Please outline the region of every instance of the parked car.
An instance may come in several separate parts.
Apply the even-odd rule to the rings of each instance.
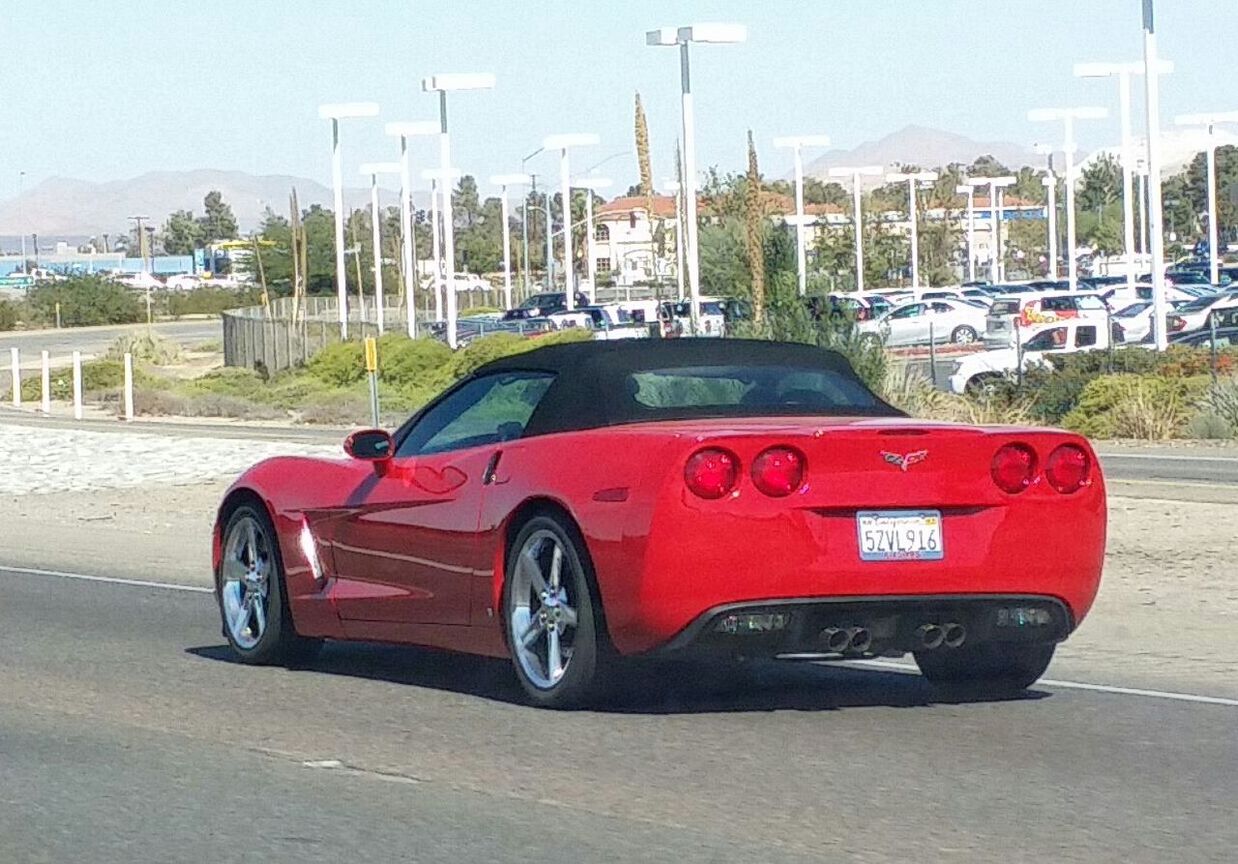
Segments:
[[[842,356],[807,345],[758,341],[686,339],[552,345],[485,364],[446,390],[395,431],[359,430],[345,440],[343,458],[277,457],[251,467],[225,492],[210,543],[218,614],[231,656],[245,664],[304,663],[327,640],[375,640],[507,658],[529,702],[549,709],[588,704],[626,657],[683,655],[860,659],[912,654],[929,682],[987,693],[1018,693],[1044,674],[1057,645],[1077,629],[1098,592],[1105,549],[1106,491],[1096,454],[1083,436],[1057,430],[936,424],[909,417],[872,393]],[[1070,526],[1046,543],[1046,525]]]
[[[989,307],[985,327],[985,344],[994,347],[1004,347],[1013,344],[1017,330],[1022,330],[1040,324],[1081,317],[1103,319],[1108,317],[1109,309],[1101,298],[1093,293],[1055,291],[999,298]]]
[[[874,320],[894,307],[885,296],[874,294],[863,295],[853,293],[849,294],[832,294],[821,297],[806,297],[805,302],[809,315],[813,320],[846,317],[856,321]]]
[[[1171,336],[1210,327],[1209,320],[1214,310],[1218,311],[1234,307],[1235,301],[1225,294],[1209,294],[1178,307],[1167,317],[1167,331]]]
[[[691,307],[690,301],[665,301],[658,308],[658,319],[661,325],[661,335],[665,338],[682,336],[691,333],[691,323],[690,319]],[[722,337],[725,332],[727,317],[727,299],[716,297],[700,297],[698,317],[700,328],[699,336],[710,337]]]
[[[892,347],[928,344],[931,338],[937,343],[973,344],[984,330],[986,311],[983,306],[960,300],[931,300],[903,304],[875,320],[860,322],[859,329],[863,332],[883,339],[886,345]]]
[[[1123,343],[1137,342],[1143,339],[1151,327],[1153,311],[1153,303],[1149,300],[1144,300],[1126,305],[1113,314],[1112,320],[1115,331],[1114,341]]]
[[[983,392],[996,382],[1008,377],[1019,369],[1021,356],[1023,371],[1046,364],[1045,355],[1071,353],[1108,348],[1111,340],[1103,320],[1076,318],[1050,324],[1034,325],[1023,335],[1025,339],[1021,352],[1016,346],[992,349],[965,356],[955,363],[949,381],[950,390],[958,394]]]
[[[506,311],[503,316],[504,320],[516,320],[541,317],[566,309],[567,305],[567,297],[565,292],[548,292],[534,295],[528,298],[517,307]],[[576,307],[588,306],[590,302],[587,295],[577,291],[574,295]]]
[[[987,307],[991,305],[996,298],[988,292],[979,288],[969,288],[963,290],[962,295],[965,299],[982,303]]]

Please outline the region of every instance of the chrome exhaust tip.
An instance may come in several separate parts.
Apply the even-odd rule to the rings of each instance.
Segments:
[[[870,631],[866,628],[861,627],[851,628],[848,647],[850,651],[861,653],[867,652],[872,647],[872,637]]]
[[[945,639],[945,633],[942,627],[934,624],[926,624],[919,627],[916,632],[922,646],[927,649],[935,649],[940,647],[943,643]]]
[[[953,622],[946,625],[943,629],[943,641],[946,647],[951,648],[957,648],[963,645],[966,640],[967,634],[966,629],[963,625]]]
[[[846,651],[851,641],[851,634],[848,630],[840,628],[830,627],[822,631],[821,636],[821,640],[828,651],[832,653],[842,653]]]

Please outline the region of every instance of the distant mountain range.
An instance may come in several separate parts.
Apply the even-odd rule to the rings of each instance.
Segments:
[[[237,171],[197,170],[184,172],[155,171],[130,179],[100,183],[68,178],[52,177],[29,189],[18,198],[0,202],[0,235],[13,236],[35,232],[49,239],[124,233],[131,224],[129,216],[148,216],[151,224],[162,225],[170,213],[183,208],[202,215],[204,196],[215,189],[232,208],[242,230],[250,230],[259,225],[267,208],[287,216],[290,192],[295,188],[302,208],[315,204],[332,206],[332,189],[307,178],[284,175],[254,175]],[[369,205],[369,188],[345,188],[346,206],[363,207]],[[398,193],[383,189],[379,199],[384,207],[398,203]]]
[[[1016,169],[1024,165],[1041,164],[1042,158],[1034,154],[1031,149],[1007,142],[981,142],[950,132],[913,125],[905,127],[878,140],[864,143],[850,150],[832,150],[815,159],[805,166],[805,176],[827,179],[830,167],[849,167],[880,166],[888,168],[898,165],[906,165],[929,169],[943,167],[953,163],[969,165],[982,155],[991,155],[1002,163]],[[879,184],[885,181],[875,178]]]

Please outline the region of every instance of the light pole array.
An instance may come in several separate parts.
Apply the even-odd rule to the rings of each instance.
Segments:
[[[992,283],[998,284],[1002,281],[1001,264],[1002,259],[1001,248],[1001,215],[1002,205],[1000,199],[1001,190],[1015,184],[1017,178],[1010,176],[988,177],[969,178],[966,183],[975,187],[988,186],[990,217],[992,228],[992,240],[990,250],[989,276]]]
[[[806,234],[805,229],[808,222],[805,217],[804,206],[804,184],[802,150],[806,147],[827,147],[831,143],[827,135],[782,136],[774,139],[774,146],[780,148],[789,148],[793,150],[794,158],[794,181],[795,197],[798,281],[798,291],[801,296],[806,295]]]
[[[1210,266],[1210,282],[1215,287],[1219,281],[1219,265],[1220,261],[1219,248],[1216,155],[1217,145],[1215,135],[1215,125],[1238,123],[1238,111],[1217,113],[1181,115],[1175,118],[1175,124],[1180,126],[1203,127],[1206,131],[1207,204],[1208,210],[1208,235]]]
[[[503,229],[502,237],[503,241],[504,275],[505,308],[509,310],[513,307],[512,287],[511,248],[510,227],[508,203],[508,186],[528,184],[530,178],[527,174],[509,174],[490,177],[491,184],[500,187],[501,214]],[[527,255],[527,233],[526,240],[525,254]]]
[[[558,150],[560,154],[561,209],[562,213],[564,249],[563,258],[564,284],[567,311],[572,311],[575,307],[575,296],[574,273],[572,263],[572,252],[571,180],[569,150],[574,147],[594,146],[599,143],[599,136],[591,133],[571,133],[549,136],[544,139],[543,148],[547,150]]]
[[[956,186],[955,193],[967,196],[967,242],[968,264],[968,279],[971,283],[976,281],[975,266],[975,238],[974,233],[975,223],[974,216],[975,190],[973,186],[966,184]]]
[[[1066,213],[1068,274],[1069,290],[1076,291],[1078,282],[1076,251],[1075,176],[1075,159],[1074,121],[1086,119],[1102,119],[1108,116],[1107,110],[1099,107],[1082,107],[1078,108],[1038,109],[1029,112],[1028,119],[1032,122],[1063,122],[1064,138],[1063,150],[1065,158]]]
[[[1131,114],[1131,77],[1143,74],[1143,64],[1138,62],[1124,63],[1089,62],[1076,64],[1073,69],[1075,77],[1092,78],[1117,78],[1119,86],[1119,102],[1121,135],[1120,156],[1123,172],[1124,253],[1128,288],[1133,289],[1136,281],[1135,272],[1134,244],[1133,181],[1135,157],[1133,150]],[[1162,75],[1173,71],[1173,63],[1162,62],[1158,70]]]
[[[451,172],[450,143],[448,129],[447,96],[449,92],[492,89],[495,85],[495,76],[487,73],[450,73],[434,75],[422,80],[423,92],[437,92],[439,96],[440,112],[440,171],[446,176]],[[457,320],[458,316],[455,277],[454,244],[454,222],[452,214],[452,183],[440,182],[442,221],[444,280],[446,285],[447,345],[454,350],[457,346]]]
[[[1042,184],[1046,191],[1046,207],[1048,242],[1047,251],[1050,266],[1049,277],[1055,281],[1058,275],[1057,262],[1057,215],[1056,198],[1057,176],[1053,168],[1053,158],[1054,150],[1053,145],[1039,143],[1032,146],[1035,153],[1046,157],[1045,175],[1042,179]]]
[[[1148,225],[1151,249],[1151,276],[1153,288],[1153,337],[1158,351],[1165,351],[1168,343],[1167,322],[1168,305],[1165,291],[1163,218],[1160,157],[1159,75],[1154,73],[1159,67],[1154,18],[1154,0],[1142,0],[1142,23],[1144,34],[1144,70],[1148,175]]]
[[[386,135],[399,138],[400,146],[401,211],[402,257],[402,268],[406,294],[407,316],[407,331],[410,338],[416,338],[417,334],[415,307],[416,288],[419,282],[416,266],[415,236],[412,225],[412,206],[411,167],[408,138],[433,135],[438,133],[438,123],[431,121],[389,122],[385,127]]]
[[[910,243],[912,290],[916,290],[920,287],[919,272],[918,221],[918,196],[917,191],[921,184],[930,184],[938,179],[938,173],[930,171],[904,173],[891,173],[886,175],[887,182],[895,183],[904,182],[908,183],[908,194],[909,198],[908,209],[910,224]]]
[[[699,332],[699,305],[700,291],[699,268],[699,250],[697,244],[697,213],[694,123],[689,56],[689,45],[694,42],[720,44],[740,43],[746,41],[746,28],[742,25],[726,23],[704,23],[678,28],[662,28],[646,32],[646,44],[652,46],[679,46],[680,52],[682,124],[683,130],[683,167],[686,255],[690,296],[690,319],[693,336]]]
[[[610,187],[613,183],[609,178],[586,176],[577,179],[573,185],[586,190],[586,226],[587,270],[589,277],[589,295],[591,303],[596,303],[596,269],[593,200],[594,191]]]
[[[523,197],[521,207],[523,259],[523,273],[524,291],[528,294],[531,277],[529,259],[528,216],[528,200],[531,195],[536,195],[536,175],[526,173],[525,166],[532,159],[543,152],[544,148],[539,147],[521,160],[521,174],[529,177],[530,191]],[[546,263],[546,273],[547,283],[550,283],[550,259],[548,255]]]
[[[863,166],[861,167],[836,167],[830,169],[829,176],[833,178],[850,178],[852,183],[853,201],[853,215],[855,242],[856,291],[864,291],[864,276],[862,214],[862,176],[880,176],[884,173],[881,166]]]
[[[443,227],[441,223],[439,208],[440,200],[440,190],[445,186],[450,191],[454,181],[460,177],[460,173],[454,170],[445,173],[438,169],[425,169],[421,171],[421,178],[431,183],[431,216],[432,244],[434,255],[434,285],[435,289],[434,306],[435,321],[442,324],[445,320],[444,305],[447,291],[444,279],[443,262]]]
[[[379,336],[385,332],[383,279],[382,271],[381,224],[380,217],[378,176],[386,174],[400,174],[403,166],[398,161],[384,163],[365,163],[360,168],[361,174],[369,176],[371,181],[370,190],[371,205],[373,272],[375,291],[376,324]]]
[[[372,102],[324,104],[319,106],[320,119],[330,119],[332,127],[332,174],[334,201],[336,277],[338,310],[341,338],[346,340],[348,336],[348,324],[344,230],[342,160],[339,126],[341,120],[378,116],[379,106]]]
[[[678,300],[682,302],[685,297],[685,259],[683,239],[683,225],[681,199],[682,184],[677,180],[670,180],[665,182],[662,188],[664,193],[674,197],[675,209],[675,236],[677,269],[676,269]]]

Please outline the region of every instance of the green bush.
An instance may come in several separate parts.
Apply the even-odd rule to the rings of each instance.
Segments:
[[[1053,369],[1032,369],[1025,374],[1022,392],[1034,398],[1031,410],[1036,419],[1052,425],[1060,425],[1077,405],[1086,386],[1100,376],[1115,373],[1147,374],[1153,372],[1160,360],[1156,352],[1132,349],[1124,349],[1110,353],[1106,351],[1083,352],[1048,357]]]
[[[1234,430],[1238,430],[1238,378],[1228,378],[1220,380],[1210,387],[1202,406],[1206,412],[1210,412],[1224,420]]]
[[[106,357],[123,361],[124,353],[130,353],[135,363],[147,363],[155,365],[167,365],[181,360],[181,348],[176,342],[151,332],[137,334],[127,334],[118,338],[109,348]]]
[[[1227,419],[1217,414],[1205,411],[1194,416],[1186,426],[1185,433],[1190,439],[1219,440],[1230,439],[1235,436],[1236,429]]]
[[[593,338],[591,332],[583,328],[571,328],[533,338],[528,338],[508,333],[501,333],[476,339],[451,357],[446,368],[448,382],[464,377],[486,363],[509,356],[526,352],[545,345],[589,341]]]
[[[19,305],[9,300],[0,300],[0,331],[9,331],[15,329],[21,318]]]
[[[178,389],[187,394],[213,394],[260,401],[267,389],[267,385],[258,373],[252,370],[232,367],[224,367],[210,372],[181,384]]]
[[[1198,402],[1208,385],[1207,378],[1174,379],[1156,375],[1115,374],[1096,377],[1085,385],[1074,408],[1063,419],[1063,426],[1092,438],[1133,438],[1147,440],[1162,440],[1180,434],[1192,416],[1192,406]]]
[[[232,309],[258,305],[261,301],[261,292],[256,289],[238,289],[213,286],[203,286],[184,292],[167,292],[160,296],[160,306],[169,316],[178,317],[189,315],[216,315]]]
[[[364,346],[360,341],[331,343],[320,351],[309,360],[307,368],[312,375],[325,383],[335,386],[346,386],[363,380],[366,374],[364,356]]]
[[[398,387],[439,386],[447,383],[444,379],[444,370],[452,358],[452,351],[441,341],[426,338],[413,340],[401,335],[389,334],[378,341],[380,380]]]
[[[60,321],[63,327],[134,323],[145,319],[145,303],[138,295],[124,286],[100,276],[73,276],[67,280],[37,286],[29,292],[27,302],[32,318],[44,323],[54,323],[56,319],[56,304],[60,306]]]

